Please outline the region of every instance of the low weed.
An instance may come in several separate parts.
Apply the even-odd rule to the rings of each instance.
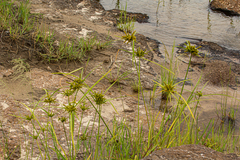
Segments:
[[[7,0],[0,1],[0,22],[1,40],[3,37],[10,37],[12,41],[18,42],[21,38],[23,41],[27,41],[31,40],[34,45],[34,51],[42,58],[50,63],[60,61],[65,59],[70,61],[74,60],[81,61],[89,51],[97,49],[98,50],[106,48],[111,45],[112,41],[101,42],[96,39],[96,35],[88,38],[82,38],[77,41],[75,40],[70,40],[68,37],[67,40],[57,40],[54,31],[48,29],[44,26],[40,28],[39,23],[35,20],[39,18],[36,15],[30,14],[29,1],[24,2],[20,2],[20,5],[18,6],[11,2]],[[58,44],[55,43],[58,42]]]
[[[107,48],[112,44],[112,43],[111,39],[110,41],[102,42],[100,41],[96,43],[96,49],[99,50]]]
[[[95,36],[88,38],[81,38],[78,40],[72,40],[68,39],[64,41],[59,41],[59,42],[58,46],[54,45],[54,42],[56,42],[55,38],[53,33],[48,36],[37,36],[36,42],[38,42],[40,38],[42,40],[39,42],[40,46],[44,48],[46,52],[46,54],[39,53],[42,56],[50,62],[53,61],[60,61],[64,59],[71,61],[73,60],[80,61],[85,57],[88,52],[95,49],[100,50],[108,47],[112,42],[110,41],[103,42],[99,41],[97,42],[96,36]],[[41,37],[45,37],[46,38],[41,38]]]
[[[24,62],[24,59],[19,58],[17,59],[13,59],[12,62],[14,66],[12,69],[14,70],[14,74],[18,75],[19,74],[24,74],[22,73],[30,71],[30,65],[26,62]]]
[[[230,128],[234,128],[236,120],[236,115],[238,111],[238,108],[235,107],[239,105],[239,103],[237,103],[237,94],[236,92],[231,96],[229,92],[228,87],[226,91],[222,93],[221,101],[222,101],[220,108],[216,110],[218,118],[220,119],[220,126],[224,126],[225,123],[227,122],[227,123]],[[231,104],[229,107],[228,100],[229,102],[229,98],[228,96],[233,97],[232,98],[231,100]],[[226,95],[228,95],[227,96],[223,96]]]
[[[131,83],[131,87],[134,92],[139,92],[138,81],[137,80],[133,80]]]
[[[17,9],[15,9],[16,7],[14,4],[7,0],[4,0],[0,2],[0,29],[4,31],[8,31],[9,35],[12,40],[18,40],[23,37],[24,37],[24,35],[33,29],[35,23],[35,19],[30,17],[29,1],[24,2],[20,2],[20,7],[19,5]]]
[[[126,4],[125,9],[126,10],[121,10],[121,13],[118,21],[117,28],[121,31],[127,32],[128,33],[132,33],[134,31],[135,27],[134,28],[135,20],[133,19],[129,19],[131,18],[127,17],[127,11],[126,13],[127,6]]]
[[[13,73],[13,80],[12,78],[13,81],[20,80],[22,83],[27,80],[25,79],[27,78],[25,74],[25,72],[29,72],[30,70],[30,66],[27,62],[26,63],[24,59],[19,58],[17,59],[13,59],[12,62],[14,66],[12,67]]]
[[[95,45],[97,42],[96,37],[91,37],[93,38],[88,38],[84,39],[84,38],[79,39],[78,43],[78,47],[81,48],[82,48],[83,51],[88,51],[92,50]]]

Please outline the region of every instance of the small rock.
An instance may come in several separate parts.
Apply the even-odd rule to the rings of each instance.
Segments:
[[[47,68],[47,70],[52,71],[52,70],[49,65]]]
[[[105,63],[109,63],[109,60],[104,59],[106,60],[102,61]]]
[[[229,85],[230,88],[234,90],[237,90],[237,86]]]
[[[130,113],[135,111],[132,109],[124,109],[123,112],[130,112]]]
[[[182,86],[183,84],[184,83],[180,81],[184,81],[184,79],[182,78],[178,78],[174,80],[176,81],[176,83],[180,82],[182,83],[177,84],[180,85]],[[187,79],[185,82],[185,85],[189,85],[192,86],[194,84],[192,82]]]
[[[9,105],[3,102],[2,101],[1,105],[3,108],[3,110],[7,109],[9,106]]]
[[[240,76],[236,76],[236,83],[240,84]]]
[[[8,77],[13,74],[13,70],[11,69],[7,69],[9,70],[4,70],[0,71],[0,75],[2,75],[4,77]]]
[[[189,72],[193,72],[195,70],[193,68],[189,68],[188,70]]]

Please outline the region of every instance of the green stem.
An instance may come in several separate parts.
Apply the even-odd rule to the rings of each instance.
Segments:
[[[98,126],[97,140],[96,144],[95,153],[95,157],[97,157],[98,151],[98,146],[99,148],[98,144],[101,144],[99,143],[100,133],[100,127],[101,113],[101,105],[98,105],[99,113]]]
[[[74,137],[73,139],[74,135],[74,119],[75,113],[73,112],[68,114],[70,114],[70,130],[71,128],[70,132],[72,141],[72,158],[74,158],[75,148],[74,141]]]
[[[68,148],[68,150],[70,150],[67,136],[66,129],[64,123],[63,124],[62,122],[64,131],[67,144]]]
[[[186,80],[189,70],[190,65],[191,63],[192,55],[191,53],[190,59],[188,65],[188,66],[184,80],[183,84],[180,95],[182,95],[183,90],[185,85]],[[180,98],[179,99],[180,101]]]
[[[180,95],[182,95],[185,84],[188,73],[191,62],[192,57],[192,53],[190,56],[190,58],[187,69],[185,77],[183,82],[183,86],[182,86]],[[178,103],[174,116],[175,119],[176,115],[178,108],[179,104]],[[181,96],[179,96],[179,98],[178,102],[180,102]]]
[[[102,117],[101,115],[100,117],[102,121],[106,127],[108,131],[111,135],[113,138],[113,135],[108,126]],[[97,113],[99,115],[100,115],[99,111],[97,109],[88,97],[87,95],[86,97],[89,101]],[[84,92],[80,91],[83,93],[84,95]],[[87,93],[85,93],[85,94],[86,94]]]

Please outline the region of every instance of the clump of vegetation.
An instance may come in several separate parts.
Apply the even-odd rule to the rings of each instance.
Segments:
[[[30,49],[32,54],[36,54],[46,61],[51,62],[55,62],[64,60],[73,61],[81,61],[89,51],[96,49],[100,50],[108,47],[113,41],[108,41],[102,42],[97,40],[95,36],[87,38],[82,38],[77,41],[68,39],[66,40],[60,40],[56,39],[55,32],[43,27],[41,29],[39,26],[39,21],[42,17],[40,15],[34,14],[34,15],[30,13],[29,2],[28,0],[25,2],[20,2],[20,6],[18,6],[8,0],[4,0],[0,2],[0,22],[1,40],[6,41],[10,38],[13,41],[18,44],[18,48],[21,48],[21,45],[24,45],[24,43],[18,43],[20,40],[25,41],[35,49]],[[56,41],[58,41],[58,45],[55,44]]]
[[[226,121],[228,125],[230,130],[234,129],[237,115],[238,109],[239,108],[233,107],[237,105],[236,104],[237,94],[235,93],[234,92],[232,96],[229,92],[228,89],[222,93],[221,102],[222,100],[221,107],[219,110],[216,110],[218,118],[220,119],[220,126],[224,128],[224,126],[226,123]],[[229,100],[228,96],[230,96],[235,98],[231,100],[231,105],[228,105],[227,103]],[[223,96],[223,95],[227,95],[227,96]],[[235,102],[233,101],[234,99],[235,101]]]
[[[117,24],[117,28],[121,31],[127,32],[128,33],[132,33],[134,31],[135,27],[134,28],[135,20],[133,19],[129,19],[131,18],[127,17],[127,13],[126,11],[127,7],[126,5],[125,10],[121,10],[121,13]]]
[[[139,92],[138,80],[137,82],[137,80],[133,80],[131,83],[131,87],[134,92]]]
[[[12,69],[13,69],[15,75],[24,74],[22,73],[30,71],[30,65],[26,62],[24,62],[24,59],[19,58],[17,59],[13,59],[12,61],[13,65],[14,65]]]
[[[21,2],[19,7],[18,5],[17,9],[16,6],[8,0],[4,0],[0,2],[0,30],[3,31],[8,31],[7,34],[12,40],[17,41],[24,37],[27,33],[31,32],[34,27],[35,21],[35,19],[34,18],[30,18],[31,14],[30,13],[29,2],[28,0],[25,2]]]
[[[227,62],[221,61],[214,61],[208,64],[207,64],[203,72],[204,74],[204,79],[210,83],[214,85],[221,86],[235,85],[236,84],[236,80],[235,73],[231,71],[231,67]]]
[[[19,79],[23,80],[21,81],[26,80],[26,77],[24,73],[27,72],[31,71],[30,70],[30,65],[26,62],[24,62],[24,59],[19,58],[17,59],[13,59],[12,62],[14,66],[12,67],[13,71],[13,76],[14,76],[13,80],[15,81]]]
[[[97,40],[96,36],[81,38],[78,40],[69,40],[71,39],[63,40],[59,41],[58,45],[53,44],[56,40],[54,34],[54,32],[38,31],[35,37],[35,41],[37,46],[38,46],[42,49],[44,49],[45,53],[38,52],[38,54],[46,60],[50,62],[54,62],[59,61],[66,59],[70,61],[74,60],[79,61],[80,61],[84,58],[87,53],[95,49],[100,50],[106,48],[110,46],[112,42],[110,39],[110,41],[102,42]]]
[[[233,125],[235,124],[236,116],[237,111],[235,109],[231,108],[230,109],[230,110],[228,114],[228,122]]]

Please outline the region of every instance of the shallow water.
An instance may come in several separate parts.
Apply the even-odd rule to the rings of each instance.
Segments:
[[[219,45],[234,49],[240,49],[240,17],[230,17],[218,12],[215,12],[209,9],[209,0],[166,0],[163,2],[161,2],[157,12],[158,0],[152,0],[151,1],[145,0],[122,0],[119,5],[117,5],[117,0],[100,0],[101,4],[103,5],[106,10],[112,9],[118,6],[120,9],[125,7],[127,1],[127,11],[134,12],[139,12],[148,14],[150,23],[141,24],[137,23],[135,25],[137,32],[158,40],[166,45],[170,46],[173,45],[174,41],[178,44],[186,41],[188,39],[180,37],[185,37],[201,39],[208,41],[216,42]]]

